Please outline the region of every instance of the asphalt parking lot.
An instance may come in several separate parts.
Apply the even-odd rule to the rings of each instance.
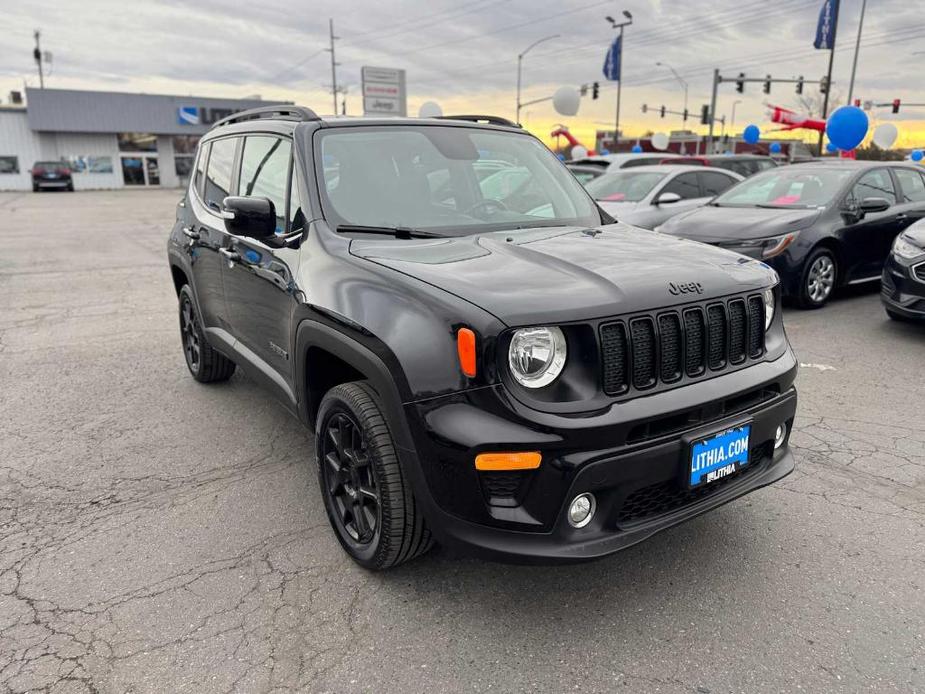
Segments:
[[[368,574],[343,555],[327,524],[314,478],[310,435],[263,391],[239,374],[223,385],[203,386],[189,378],[179,344],[175,297],[166,263],[165,243],[179,193],[148,190],[66,194],[0,193],[0,679],[0,691],[104,692],[437,691],[829,692],[925,691],[925,328],[888,321],[873,287],[851,291],[820,312],[787,311],[786,326],[803,367],[798,379],[801,401],[793,437],[798,469],[789,478],[601,562],[555,568],[500,565],[438,551],[386,574]]]

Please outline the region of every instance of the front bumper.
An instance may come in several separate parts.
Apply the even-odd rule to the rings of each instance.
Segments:
[[[798,399],[792,386],[797,366],[791,350],[781,358],[673,391],[637,398],[583,418],[527,413],[509,400],[503,387],[490,387],[406,406],[425,489],[415,489],[432,532],[441,543],[503,560],[551,562],[594,559],[623,549],[665,529],[782,478],[795,468],[787,441],[775,451],[773,442],[777,427],[786,422],[789,438]],[[691,442],[745,422],[751,423],[750,462],[743,470],[710,485],[690,491],[683,482]],[[544,458],[539,470],[506,474],[509,479],[500,481],[474,469],[474,455],[487,450],[540,450]],[[568,502],[582,492],[594,493],[598,507],[590,524],[577,530],[566,521]]]
[[[911,262],[903,261],[891,254],[885,265],[881,280],[881,301],[887,309],[906,318],[918,320],[925,320],[925,261],[921,258]]]

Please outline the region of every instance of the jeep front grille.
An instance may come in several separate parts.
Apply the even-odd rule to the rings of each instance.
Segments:
[[[677,383],[684,377],[692,378],[739,366],[764,355],[764,303],[760,295],[711,302],[667,311],[628,317],[603,323],[600,327],[603,390],[607,395],[622,395],[633,389],[640,391],[647,390],[659,384]]]

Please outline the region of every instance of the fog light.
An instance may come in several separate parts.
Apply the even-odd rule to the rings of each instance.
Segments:
[[[594,496],[589,493],[583,493],[574,498],[569,507],[568,514],[568,520],[571,525],[576,528],[581,528],[587,525],[591,520],[596,509],[596,502]]]
[[[783,444],[785,440],[787,432],[786,424],[782,424],[777,427],[775,435],[774,448],[776,449],[780,448]]]

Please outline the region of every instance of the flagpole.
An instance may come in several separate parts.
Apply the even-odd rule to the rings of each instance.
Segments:
[[[620,44],[619,69],[618,78],[619,76],[616,102],[615,129],[614,144],[614,152],[618,151],[619,131],[620,112],[622,85],[622,61],[623,45],[624,25],[620,24]]]
[[[840,4],[839,0],[835,0],[834,5],[834,12],[832,34],[832,38],[826,83],[826,90],[824,96],[822,115],[822,120],[825,121],[828,115],[829,96],[831,92],[833,63],[837,36],[838,17],[840,10]],[[818,140],[819,156],[823,156],[823,145],[824,131],[820,131]]]

